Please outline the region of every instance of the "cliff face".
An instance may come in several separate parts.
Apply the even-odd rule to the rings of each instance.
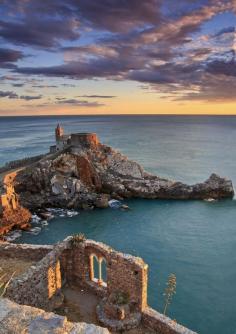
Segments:
[[[212,198],[216,199],[225,198],[232,198],[234,194],[233,186],[231,181],[213,174],[205,182],[193,185],[189,185],[162,178],[148,173],[137,163],[130,160],[125,156],[108,146],[93,142],[91,146],[87,143],[69,147],[59,155],[49,156],[45,158],[32,167],[28,167],[17,174],[15,186],[17,192],[20,196],[21,202],[25,206],[32,209],[39,207],[51,206],[70,207],[85,207],[90,206],[105,207],[109,198],[127,198],[136,197],[158,199],[203,199]]]
[[[0,235],[4,234],[12,229],[16,227],[25,228],[30,227],[29,223],[31,219],[31,215],[28,209],[22,207],[18,200],[18,196],[15,191],[13,184],[17,173],[15,171],[10,173],[6,173],[2,178],[2,182],[0,188]]]

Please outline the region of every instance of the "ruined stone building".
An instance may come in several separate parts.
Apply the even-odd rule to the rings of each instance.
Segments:
[[[97,145],[98,143],[98,139],[96,134],[94,133],[80,133],[64,134],[64,130],[59,123],[55,129],[55,137],[56,145],[50,146],[50,153],[54,153],[58,151],[60,151],[70,146],[75,147],[84,146],[82,147]]]
[[[196,334],[150,307],[147,300],[148,274],[148,266],[141,258],[118,252],[105,244],[91,240],[86,240],[80,236],[66,238],[62,243],[53,246],[41,245],[17,245],[5,243],[0,244],[0,253],[2,257],[33,260],[38,262],[29,268],[25,273],[11,281],[6,292],[6,297],[19,304],[33,306],[48,311],[52,311],[59,306],[63,299],[63,286],[71,286],[75,291],[83,291],[97,296],[97,305],[95,311],[99,323],[113,332],[122,331],[144,327],[152,333],[165,334]],[[99,271],[94,270],[98,264]],[[141,333],[147,333],[144,329]]]

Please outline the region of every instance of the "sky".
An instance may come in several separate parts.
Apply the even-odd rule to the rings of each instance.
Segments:
[[[34,115],[109,114],[236,114],[236,60],[235,56],[236,46],[236,0],[100,0],[0,0],[0,116]]]

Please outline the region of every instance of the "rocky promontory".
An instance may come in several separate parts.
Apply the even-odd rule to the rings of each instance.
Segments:
[[[91,139],[88,134],[78,134],[76,141],[76,145],[72,143],[62,150],[52,154],[48,154],[38,162],[19,171],[15,179],[15,190],[19,194],[22,205],[31,210],[38,208],[44,208],[49,206],[75,208],[108,207],[108,199],[135,198],[164,199],[178,199],[182,200],[193,199],[211,199],[232,198],[234,194],[232,182],[215,174],[213,174],[204,182],[193,185],[189,185],[159,177],[146,172],[137,162],[130,160],[119,152],[108,146],[99,143],[98,139],[93,136]]]

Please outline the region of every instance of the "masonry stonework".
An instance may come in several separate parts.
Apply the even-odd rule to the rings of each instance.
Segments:
[[[105,244],[91,240],[83,240],[73,243],[73,237],[69,237],[61,243],[57,244],[53,247],[49,246],[17,245],[0,243],[0,254],[8,255],[10,249],[15,256],[14,258],[28,256],[29,249],[36,256],[31,255],[31,259],[39,259],[39,262],[32,266],[22,275],[13,279],[8,286],[6,293],[6,297],[20,304],[37,307],[47,311],[54,309],[62,304],[63,296],[61,290],[64,284],[81,288],[88,289],[95,294],[99,296],[100,301],[97,307],[97,315],[100,322],[106,327],[113,330],[124,330],[137,327],[142,323],[146,326],[158,331],[161,334],[193,334],[195,333],[176,323],[167,317],[150,308],[147,303],[147,275],[148,267],[142,259],[118,252]],[[99,278],[94,278],[94,263],[92,260],[95,256],[99,263],[105,262],[106,266],[106,280],[103,279],[101,268],[99,270]]]

